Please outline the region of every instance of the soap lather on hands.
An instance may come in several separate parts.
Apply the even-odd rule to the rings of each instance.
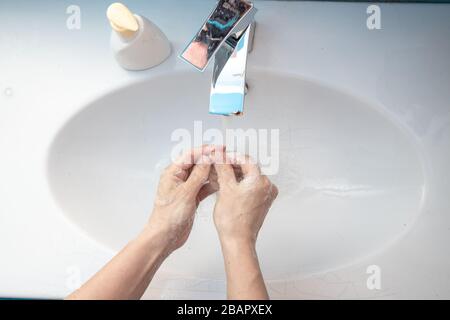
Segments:
[[[191,232],[196,210],[200,202],[213,193],[218,193],[213,215],[215,225],[218,232],[224,258],[227,280],[227,293],[229,299],[267,299],[268,297],[255,249],[257,237],[266,215],[272,203],[277,196],[278,190],[249,157],[226,153],[223,146],[204,145],[187,152],[165,169],[161,176],[152,214],[146,226],[139,236],[129,244],[100,271],[78,290],[69,296],[70,299],[136,299],[141,297],[159,267],[166,257],[185,243]]]

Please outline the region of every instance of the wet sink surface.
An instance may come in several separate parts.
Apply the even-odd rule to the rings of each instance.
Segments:
[[[249,75],[245,115],[227,122],[229,128],[279,129],[279,172],[271,177],[279,187],[280,194],[265,222],[258,243],[258,253],[265,276],[269,279],[283,279],[311,274],[351,264],[363,257],[385,248],[409,229],[420,212],[425,192],[425,179],[420,153],[402,126],[393,122],[375,107],[350,95],[320,84],[282,74],[254,71]],[[54,196],[65,215],[91,237],[111,248],[118,250],[137,233],[148,219],[160,172],[169,161],[172,147],[171,135],[178,127],[193,130],[195,120],[203,120],[203,128],[222,128],[221,117],[208,115],[209,76],[195,73],[176,73],[118,90],[91,103],[67,122],[53,142],[48,159],[48,176]],[[162,267],[166,273],[195,278],[222,278],[224,274],[220,249],[211,216],[214,200],[212,196],[200,206],[192,234],[186,245],[171,256]]]

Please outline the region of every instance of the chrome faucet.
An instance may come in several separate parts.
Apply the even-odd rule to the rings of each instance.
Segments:
[[[214,57],[214,66],[211,87],[209,112],[213,114],[226,115],[237,115],[243,113],[244,99],[247,89],[245,80],[246,74],[247,55],[252,50],[255,25],[254,16],[257,10],[252,3],[246,0],[219,0],[215,8],[203,24],[199,31],[182,52],[180,58],[189,63],[202,73]]]

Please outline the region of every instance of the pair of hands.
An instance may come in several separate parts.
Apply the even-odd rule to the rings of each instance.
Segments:
[[[170,253],[183,245],[189,236],[193,223],[196,209],[202,200],[213,193],[218,192],[218,196],[214,211],[214,220],[221,242],[227,277],[227,296],[231,299],[267,299],[268,297],[255,249],[256,238],[266,215],[278,191],[268,178],[262,175],[257,165],[247,157],[225,155],[224,147],[204,146],[189,151],[165,170],[161,177],[152,215],[143,232],[133,240],[99,271],[80,288],[66,298],[71,299],[138,299],[142,296],[159,267]]]
[[[186,242],[192,228],[196,210],[200,202],[211,194],[218,192],[218,196],[213,216],[222,246],[237,242],[254,246],[259,230],[272,203],[279,192],[266,176],[262,175],[258,166],[252,162],[250,157],[226,154],[224,147],[206,145],[191,150],[184,154],[176,161],[166,168],[161,177],[153,211],[147,227],[151,230],[164,235],[166,249],[168,254],[180,247]]]

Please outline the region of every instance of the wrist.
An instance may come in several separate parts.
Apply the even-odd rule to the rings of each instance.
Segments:
[[[222,248],[223,252],[225,253],[240,252],[252,251],[250,252],[256,252],[256,241],[257,240],[252,237],[221,237],[220,240]]]
[[[151,225],[147,224],[139,235],[136,240],[147,246],[156,252],[160,257],[165,258],[170,255],[173,251],[170,240],[167,236],[167,233],[162,231],[161,229],[155,228]]]

